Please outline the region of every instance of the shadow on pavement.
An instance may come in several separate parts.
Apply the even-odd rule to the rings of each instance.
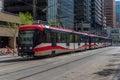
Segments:
[[[120,72],[120,69],[102,69],[104,70],[94,73],[95,74],[96,74],[100,76],[105,76],[103,77],[109,76],[118,72]]]

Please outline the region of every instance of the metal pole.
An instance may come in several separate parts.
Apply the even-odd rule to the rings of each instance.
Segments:
[[[36,20],[36,0],[33,0],[33,19]]]

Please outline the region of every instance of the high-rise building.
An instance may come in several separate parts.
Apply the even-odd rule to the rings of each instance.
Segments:
[[[56,20],[56,18],[59,22],[60,20],[60,22],[62,26],[62,27],[71,29],[75,29],[73,28],[74,24],[74,1],[72,0],[48,0],[48,8],[49,6],[48,10],[48,14],[47,17],[48,15],[48,20]]]
[[[87,31],[89,33],[101,35],[103,35],[103,29],[106,24],[106,19],[104,15],[104,0],[84,0],[80,1],[78,0],[74,0],[74,2],[75,6],[74,4],[75,19],[74,17],[75,24],[77,27],[79,31]]]
[[[90,24],[91,19],[90,15],[91,17],[91,6],[90,8],[91,4],[91,0],[84,0],[80,1],[78,0],[74,0],[74,16],[75,14],[74,19],[74,23],[78,31],[89,31],[90,27],[91,26],[87,26],[84,24]],[[84,25],[85,25],[85,26],[84,27]]]
[[[120,27],[120,1],[116,1],[116,27]]]
[[[4,0],[4,10],[10,12],[14,13],[25,12],[27,11],[32,13],[35,19],[43,20],[44,21],[55,20],[57,19],[63,25],[61,26],[65,28],[74,29],[80,31],[88,31],[89,33],[100,34],[102,33],[102,30],[104,26],[103,24],[104,24],[106,17],[105,19],[103,12],[104,14],[104,0],[72,0],[11,0]]]
[[[104,17],[104,0],[91,0],[91,31],[90,29],[91,33],[100,35],[104,32],[102,32],[104,27],[103,25]]]
[[[106,24],[107,24],[107,26],[109,26],[109,27],[113,27],[113,28],[116,27],[116,13],[115,13],[116,11],[115,11],[115,0],[104,0],[104,12],[105,12],[105,17],[106,17]],[[117,10],[117,12],[120,12]],[[118,7],[117,9],[119,9]],[[118,20],[118,17],[117,20]],[[118,4],[117,4],[118,5]],[[120,5],[120,4],[119,5]],[[119,7],[119,6],[118,6]]]

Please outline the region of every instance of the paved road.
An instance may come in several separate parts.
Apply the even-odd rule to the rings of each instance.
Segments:
[[[80,52],[72,54],[62,55],[50,58],[42,58],[42,57],[38,59],[31,59],[23,58],[11,55],[0,56],[0,80],[119,80],[119,76],[118,73],[120,70],[119,71],[120,57],[120,47],[106,47],[108,48],[103,48],[99,49]]]

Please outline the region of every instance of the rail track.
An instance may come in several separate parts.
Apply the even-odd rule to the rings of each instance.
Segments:
[[[101,53],[102,53],[109,50],[110,49],[107,49],[105,50],[94,53],[88,55],[81,58],[79,58],[79,57],[74,60],[66,62],[66,63],[59,64],[54,66],[51,66],[49,65],[51,65],[59,61],[62,61],[62,59],[56,60],[58,61],[53,61],[39,65],[27,68],[22,69],[15,71],[2,74],[0,74],[0,76],[5,76],[6,75],[18,73],[29,70],[33,69],[33,70],[38,68],[41,67],[45,66],[50,66],[49,68],[44,69],[40,71],[36,72],[33,73],[19,78],[15,80],[20,80],[25,79],[32,76],[46,72],[57,68],[61,67],[65,65],[67,65],[71,63],[76,62],[80,60],[82,60],[95,55]]]

